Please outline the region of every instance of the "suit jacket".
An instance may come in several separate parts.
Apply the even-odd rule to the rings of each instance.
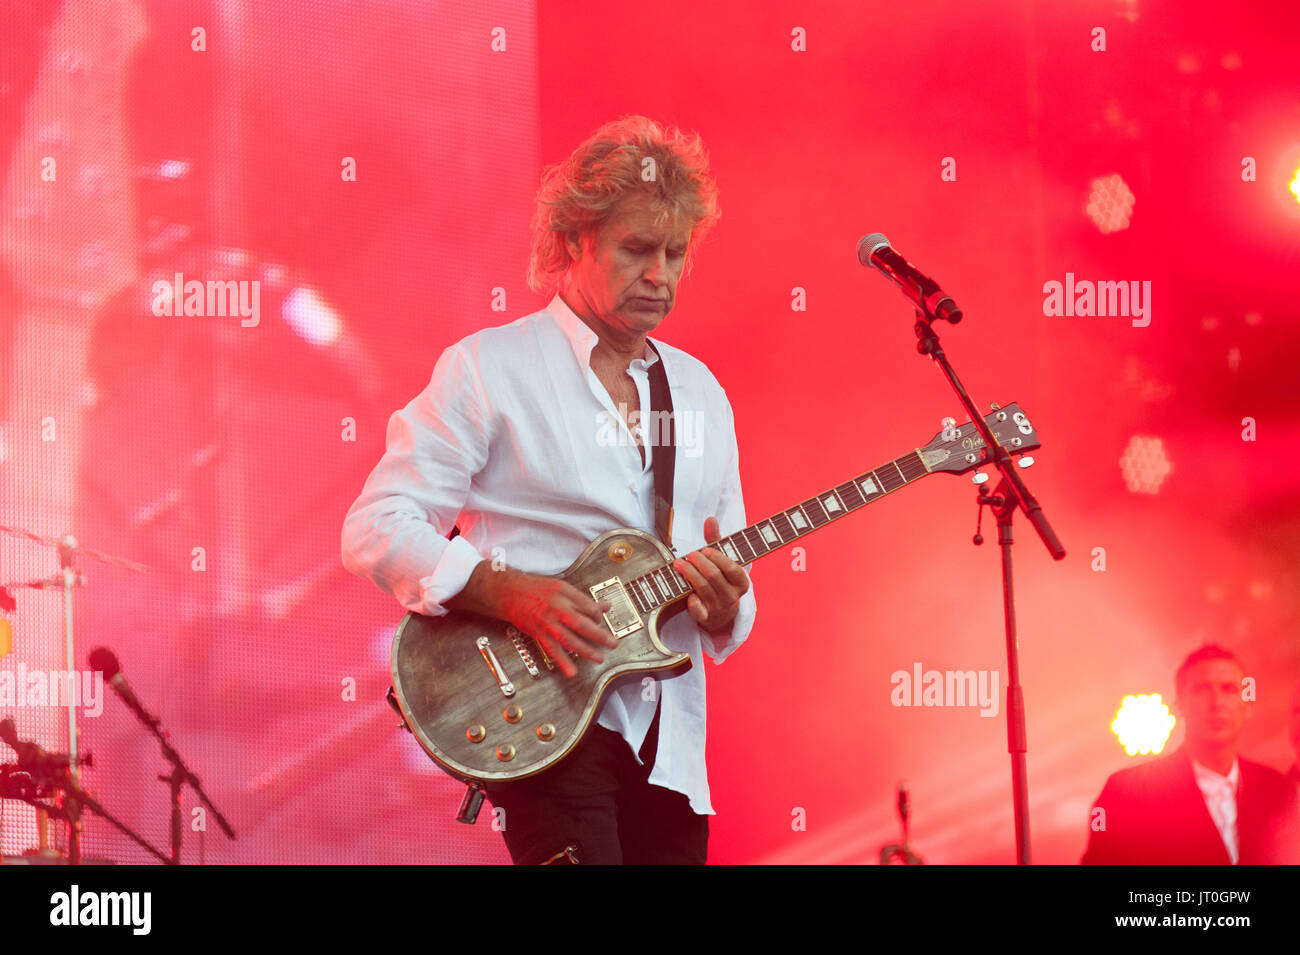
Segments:
[[[1100,820],[1095,818],[1082,864],[1194,865],[1232,862],[1195,779],[1189,754],[1184,745],[1175,752],[1113,773],[1093,806],[1105,809],[1104,830],[1099,830]],[[1239,777],[1237,793],[1239,864],[1292,864],[1300,862],[1300,809],[1296,788],[1284,775],[1269,767],[1238,757]]]

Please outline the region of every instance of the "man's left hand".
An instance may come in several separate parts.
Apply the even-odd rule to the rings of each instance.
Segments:
[[[750,589],[749,579],[742,568],[719,549],[707,546],[674,561],[672,565],[688,582],[695,592],[687,597],[688,611],[701,627],[711,633],[720,633],[730,628],[737,612],[740,598]],[[719,523],[712,515],[705,520],[704,538],[710,545],[720,540]]]

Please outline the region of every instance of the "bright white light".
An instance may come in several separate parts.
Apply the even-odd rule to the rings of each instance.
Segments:
[[[1162,701],[1160,694],[1125,696],[1110,728],[1129,755],[1161,752],[1176,723],[1176,719]]]
[[[159,164],[158,170],[160,177],[169,180],[177,180],[183,178],[189,174],[191,165],[188,161],[182,160],[166,160]]]
[[[336,343],[341,333],[342,323],[337,312],[312,288],[299,285],[286,296],[282,309],[284,319],[300,337],[315,346],[327,346]]]

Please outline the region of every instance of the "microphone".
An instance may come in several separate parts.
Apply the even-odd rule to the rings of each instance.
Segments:
[[[883,234],[873,233],[861,239],[857,248],[858,261],[864,266],[874,266],[898,285],[905,295],[930,319],[939,318],[954,324],[961,320],[963,314],[952,298],[941,289],[937,282],[923,274],[892,249],[887,238]]]
[[[11,718],[7,718],[0,722],[0,740],[5,743],[19,755],[20,761],[26,761],[27,755],[34,755],[33,750],[41,750],[37,744],[23,742],[18,737],[16,731],[16,722]]]
[[[103,673],[104,677],[141,721],[151,727],[156,726],[159,721],[145,710],[120,672],[121,666],[112,650],[102,647],[98,647],[90,651],[88,660],[92,669]]]
[[[10,717],[0,722],[0,740],[7,744],[17,755],[19,768],[24,770],[51,771],[66,770],[70,762],[69,754],[50,753],[38,744],[20,740],[17,735],[15,721]],[[87,753],[85,757],[77,759],[79,765],[93,765],[91,756]]]

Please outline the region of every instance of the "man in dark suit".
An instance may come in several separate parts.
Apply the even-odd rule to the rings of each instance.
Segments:
[[[1238,741],[1249,709],[1242,690],[1244,669],[1232,653],[1220,647],[1207,644],[1190,654],[1177,671],[1175,711],[1185,723],[1185,743],[1175,752],[1111,774],[1094,806],[1089,843],[1081,862],[1085,864],[1288,864],[1300,862],[1300,807],[1295,786],[1282,774],[1266,766],[1237,756]]]

